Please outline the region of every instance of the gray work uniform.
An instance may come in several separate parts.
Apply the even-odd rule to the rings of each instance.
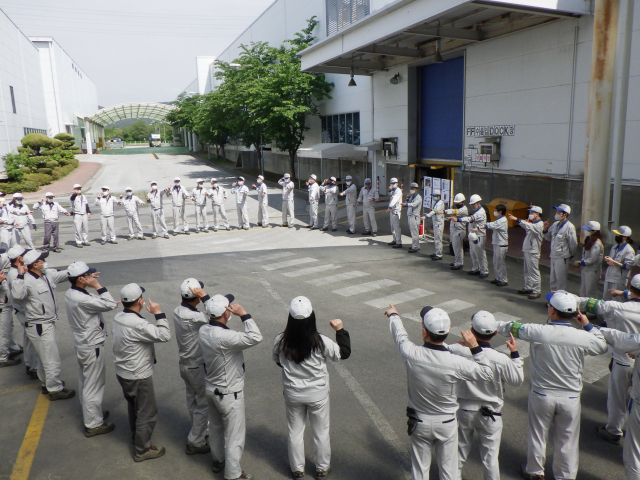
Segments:
[[[280,179],[278,183],[282,188],[282,223],[292,227],[294,222],[295,217],[294,210],[294,183],[290,180]],[[288,221],[288,216],[290,218]]]
[[[23,327],[23,336],[24,362],[31,372],[37,372],[40,364],[37,352],[33,344],[27,335],[25,309],[22,303],[19,299],[15,299],[11,294],[11,287],[18,275],[18,271],[16,267],[12,266],[7,272],[7,276],[9,299],[15,313],[15,317]]]
[[[319,228],[318,208],[320,197],[320,190],[318,185],[315,181],[308,185],[309,198],[310,210],[310,217],[309,226],[316,228]]]
[[[539,268],[540,253],[543,236],[543,220],[538,220],[534,222],[524,221],[519,218],[518,223],[526,232],[522,248],[524,260],[524,289],[536,294],[540,294],[541,290],[541,278]]]
[[[238,222],[239,228],[249,229],[249,222],[247,206],[246,202],[249,190],[246,185],[237,185],[231,189],[231,193],[235,195],[236,199],[236,203]]]
[[[99,289],[95,295],[83,289],[72,285],[65,295],[67,318],[74,337],[74,342],[79,368],[79,397],[82,408],[84,424],[87,429],[96,428],[104,423],[102,406],[105,384],[105,355],[104,346],[107,336],[102,313],[114,310],[118,305],[106,288]]]
[[[461,385],[470,381],[490,381],[493,377],[491,363],[481,347],[477,347],[472,350],[473,360],[469,360],[458,355],[453,355],[445,345],[435,345],[427,343],[422,347],[411,342],[399,316],[395,314],[389,317],[392,338],[407,369],[408,399],[408,407],[412,408],[420,420],[414,432],[410,435],[412,468],[412,480],[428,480],[433,448],[435,449],[441,479],[456,479],[458,470],[458,427],[455,415],[459,408],[457,397]]]
[[[156,360],[154,344],[167,342],[172,338],[168,322],[164,313],[155,315],[156,326],[147,321],[138,313],[126,308],[114,317],[112,330],[113,338],[113,348],[116,376],[122,388],[124,396],[128,404],[128,411],[129,423],[133,438],[134,447],[136,454],[143,454],[149,450],[151,438],[157,419],[157,408],[153,384],[153,366]]]
[[[422,204],[422,196],[418,193],[417,193],[406,200],[407,207],[407,219],[411,237],[412,239],[412,249],[416,250],[420,250],[420,240],[419,229],[421,221],[420,220],[420,212]]]
[[[35,225],[35,221],[28,206],[24,204],[18,205],[13,205],[10,203],[9,210],[14,217],[17,224],[14,227],[15,242],[19,244],[21,236],[28,249],[35,249],[32,239],[30,229],[30,225]]]
[[[288,443],[289,463],[292,472],[305,471],[304,432],[308,415],[316,450],[315,461],[316,470],[327,471],[331,464],[330,427],[329,375],[327,368],[327,361],[337,362],[350,356],[350,341],[348,332],[342,329],[336,332],[336,343],[324,335],[320,335],[323,345],[323,349],[312,351],[310,357],[299,363],[286,358],[281,349],[280,345],[283,334],[278,334],[274,341],[272,358],[282,369],[283,390],[285,401],[288,430]]]
[[[581,277],[580,292],[580,297],[596,297],[599,290],[599,283],[601,276],[602,264],[604,256],[604,247],[601,241],[597,239],[596,243],[592,245],[590,249],[583,248],[580,264]]]
[[[486,232],[478,227],[486,225],[486,212],[482,206],[470,215],[462,218],[458,221],[469,225],[469,230],[474,229],[479,229],[475,232],[478,237],[478,242],[469,242],[470,255],[472,262],[472,271],[479,272],[483,275],[488,273],[488,263],[485,250],[486,238]]]
[[[439,214],[436,212],[445,210],[445,204],[440,198],[435,204],[430,212],[424,216],[432,219],[433,237],[435,252],[434,252],[437,257],[442,257],[443,253],[443,246],[444,214]]]
[[[9,280],[5,279],[0,285],[0,362],[5,362],[9,359],[9,355],[20,350],[20,345],[16,343],[13,336],[14,330],[14,325],[12,312],[13,310],[11,299]],[[0,271],[6,272],[7,276],[10,268],[10,263],[6,253],[0,255]]]
[[[173,185],[168,192],[171,196],[172,200],[174,226],[173,230],[176,234],[182,226],[184,233],[189,231],[188,223],[185,216],[185,199],[190,198],[185,188],[180,185]]]
[[[503,214],[493,222],[486,223],[484,227],[492,230],[493,262],[494,273],[496,280],[507,283],[508,279],[507,276],[507,271],[505,263],[506,254],[508,249],[508,220]]]
[[[356,215],[356,206],[358,194],[356,184],[352,183],[342,192],[345,197],[345,202],[347,213],[347,218],[349,227],[349,231],[355,233]]]
[[[196,231],[200,230],[204,231],[208,229],[207,208],[207,190],[203,187],[198,186],[193,189],[191,197],[194,201],[195,205],[196,227]]]
[[[62,207],[58,202],[46,202],[38,202],[33,205],[33,210],[41,210],[44,222],[44,233],[43,246],[49,250],[50,244],[53,249],[58,248],[59,220],[59,214],[67,214],[67,210]]]
[[[473,441],[474,430],[478,436],[484,480],[500,480],[500,473],[498,461],[503,424],[501,415],[488,415],[492,412],[500,414],[504,404],[505,385],[519,386],[523,383],[524,377],[523,367],[524,361],[517,351],[511,353],[509,357],[492,349],[490,343],[478,341],[490,363],[494,378],[490,381],[469,381],[462,384],[458,393],[459,409],[457,413],[458,427],[458,439],[459,471],[457,479],[461,479],[462,469],[470,453]],[[452,344],[447,347],[453,354],[460,355],[471,360],[472,356],[469,349],[458,344]]]
[[[455,257],[454,264],[455,267],[463,266],[464,262],[464,239],[466,236],[466,224],[459,221],[450,223],[450,238]],[[453,216],[460,220],[468,215],[468,208],[464,205],[460,208],[449,209],[445,210],[445,215]]]
[[[613,435],[623,435],[622,430],[626,422],[629,399],[629,392],[632,382],[632,370],[635,362],[621,349],[611,348],[612,358],[609,378],[607,403],[608,421],[605,429]],[[593,314],[601,315],[604,319],[608,328],[615,329],[628,334],[635,334],[640,333],[640,300],[634,299],[623,303],[618,301],[602,301],[595,298],[582,298],[578,299],[580,310]]]
[[[208,405],[206,397],[205,372],[204,360],[198,341],[199,328],[208,323],[209,317],[207,313],[199,311],[184,300],[174,311],[173,317],[176,337],[179,350],[179,364],[180,374],[185,384],[186,394],[186,401],[192,425],[187,439],[188,443],[196,447],[204,447],[208,430]],[[210,300],[209,295],[200,299],[204,303]]]
[[[400,221],[401,217],[402,199],[402,190],[396,186],[390,193],[390,201],[388,206],[390,218],[390,224],[394,242],[399,245],[402,245],[402,236]]]
[[[244,395],[244,385],[245,369],[243,351],[262,342],[262,336],[255,322],[249,314],[241,317],[244,327],[244,332],[237,332],[229,329],[225,324],[211,320],[208,324],[199,329],[199,343],[204,360],[206,372],[206,393],[209,409],[209,443],[213,460],[225,463],[224,476],[227,480],[237,478],[242,474],[240,462],[244,448],[246,431]]]
[[[375,217],[375,204],[379,197],[378,191],[372,186],[368,189],[365,185],[360,191],[357,202],[363,204],[363,217],[365,232],[372,233],[377,233],[377,225]]]
[[[258,222],[262,227],[266,227],[269,223],[268,204],[268,190],[267,186],[263,181],[261,184],[257,185],[256,190],[257,194],[258,206]]]
[[[635,265],[635,253],[633,249],[628,243],[623,243],[625,244],[612,246],[609,257],[618,262],[622,263],[622,267],[614,266],[608,266],[605,272],[605,276],[603,296],[603,300],[608,300],[623,301],[621,297],[613,297],[609,291],[610,289],[619,290],[625,290],[627,286],[627,281],[630,269]]]
[[[138,206],[144,203],[140,198],[135,195],[127,195],[120,200],[119,204],[124,206],[127,217],[129,232],[129,238],[143,238],[144,236],[142,227],[139,216]]]
[[[336,185],[328,185],[324,186],[322,184],[319,188],[325,195],[325,203],[324,224],[323,228],[328,228],[331,223],[333,230],[337,229],[337,213],[338,193],[338,189]]]
[[[151,209],[152,230],[153,236],[161,236],[168,237],[168,231],[165,219],[163,205],[163,198],[166,193],[164,190],[156,190],[158,189],[148,192],[147,197],[147,201]]]
[[[568,273],[569,259],[573,257],[577,246],[577,240],[575,228],[573,224],[567,220],[562,222],[556,221],[547,231],[543,232],[544,239],[551,241],[550,252],[550,291],[566,290],[566,286]]]
[[[568,321],[554,320],[545,325],[533,324],[524,324],[517,322],[498,322],[498,332],[507,338],[510,332],[517,338],[530,342],[531,372],[531,385],[528,404],[529,424],[528,451],[526,470],[530,475],[544,475],[547,441],[553,423],[554,452],[553,461],[553,474],[556,479],[575,479],[578,470],[579,456],[580,414],[581,410],[580,397],[583,385],[582,375],[586,356],[603,355],[607,350],[607,345],[600,331],[591,324],[587,324],[586,330],[574,329]]]
[[[218,229],[219,225],[219,221],[223,221],[223,225],[228,231],[230,227],[223,202],[227,199],[226,189],[217,185],[209,190],[209,195],[212,201],[212,209],[213,215],[214,231]]]
[[[117,201],[113,196],[110,195],[104,196],[95,199],[94,204],[95,205],[100,207],[101,239],[103,241],[116,241],[114,211]]]
[[[9,207],[4,203],[0,209],[0,247],[8,251],[11,247],[15,245],[14,224],[16,220],[9,210]]]
[[[75,240],[77,245],[81,245],[88,242],[88,214],[91,213],[90,210],[87,198],[82,194],[73,193],[70,197],[72,211],[75,229]]]
[[[19,300],[26,318],[25,326],[27,334],[39,357],[38,376],[40,380],[50,393],[57,393],[63,389],[63,384],[60,378],[60,358],[56,341],[56,323],[58,319],[57,308],[53,292],[57,284],[64,282],[68,278],[66,270],[59,272],[53,269],[47,269],[43,275],[39,276],[29,271],[25,275],[18,274],[11,284],[12,298]]]

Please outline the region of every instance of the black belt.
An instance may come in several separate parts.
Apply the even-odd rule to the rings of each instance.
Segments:
[[[225,394],[221,392],[220,392],[218,388],[217,387],[214,391],[214,395],[218,396],[222,401],[224,396],[233,394],[234,395],[234,399],[237,400],[239,392],[229,393]]]
[[[417,427],[418,423],[422,423],[422,421],[417,415],[416,410],[410,407],[406,407],[406,414],[408,418],[407,424],[408,426],[408,434],[409,436],[414,432]]]
[[[496,421],[495,416],[502,416],[502,414],[494,411],[491,408],[487,406],[482,406],[480,410],[481,415],[489,417],[495,422]]]

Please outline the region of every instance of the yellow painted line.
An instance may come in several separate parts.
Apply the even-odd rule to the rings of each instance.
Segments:
[[[0,391],[0,395],[10,393],[14,393],[27,390],[39,388],[41,387],[40,383],[36,383],[34,384],[30,384],[13,387],[1,390]]]
[[[11,475],[10,480],[28,480],[31,468],[47,415],[50,403],[48,396],[43,395],[39,395],[28,426],[16,461]]]

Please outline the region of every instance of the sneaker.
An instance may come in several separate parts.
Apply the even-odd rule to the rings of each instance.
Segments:
[[[173,232],[172,234],[173,236],[177,236],[179,234],[177,232]]]
[[[434,256],[431,257],[432,261],[438,261],[443,259],[444,258],[440,256],[440,257],[434,255]]]
[[[164,455],[166,451],[164,447],[158,447],[150,444],[150,448],[143,454],[134,454],[134,462],[140,462],[151,459],[155,459],[160,457]]]
[[[129,241],[134,240],[134,237],[128,237],[127,240]]]
[[[225,480],[251,480],[253,479],[252,475],[248,474],[243,471],[240,476],[233,479],[226,479],[225,477]]]
[[[91,244],[87,242],[84,242],[83,245],[86,246],[91,246]]]
[[[198,447],[188,442],[186,445],[185,453],[188,455],[192,455],[204,453],[208,453],[212,450],[210,450],[210,446],[206,443],[202,446]]]
[[[106,245],[107,242],[103,240],[101,241],[101,245]]]
[[[418,249],[410,248],[408,251],[408,253],[414,253],[418,252]]]
[[[14,350],[9,353],[9,357],[10,359],[22,354],[24,350],[21,346],[18,350]]]
[[[469,275],[472,276],[478,276],[480,275],[480,271],[476,271],[472,270],[466,273]]]
[[[496,286],[501,287],[508,286],[508,282],[504,282],[500,281],[495,283]]]
[[[52,251],[56,253],[61,253],[62,250],[59,248],[57,247],[52,250]]]
[[[451,270],[461,270],[463,269],[463,265],[455,266],[455,265],[450,267]]]
[[[305,474],[303,471],[293,471],[292,474],[292,478],[295,479],[300,479],[304,478]]]
[[[168,239],[170,238],[168,234],[165,234],[163,237],[163,238]]]
[[[283,227],[288,227],[288,223],[286,222],[281,225]]]
[[[153,234],[151,238],[154,239],[158,237],[157,234]]]
[[[401,243],[398,243],[392,246],[394,247],[391,248],[398,249],[403,247]]]
[[[525,289],[521,289],[517,291],[518,294],[523,295],[529,295],[533,293],[533,291],[531,290]]]
[[[333,228],[332,231],[335,232],[339,229],[336,228]]]
[[[79,248],[83,248],[83,245],[81,244],[77,244],[76,247]]]
[[[376,231],[375,233],[374,231],[371,235],[374,237],[378,236],[377,235]]]
[[[486,274],[480,274],[479,277],[481,279],[487,278],[489,276],[488,273],[484,273]]]
[[[529,298],[527,299],[536,299],[540,298],[541,294],[539,293],[533,293],[527,297]]]
[[[395,240],[389,243],[388,244],[389,246],[393,246],[396,245],[397,242]]]
[[[499,283],[499,280],[495,279],[490,282],[490,283],[495,285],[495,284]]]
[[[137,237],[138,240],[146,240],[146,237],[142,236],[143,237]]]
[[[22,363],[22,359],[20,358],[9,358],[8,360],[1,362],[0,363],[0,368],[9,367],[17,365]]]
[[[519,472],[522,476],[524,478],[528,480],[545,480],[544,474],[531,474],[526,471],[526,465],[521,465],[519,468]]]
[[[76,393],[75,391],[76,390],[63,388],[62,390],[55,393],[49,393],[49,400],[52,401],[69,399],[74,397]]]
[[[85,437],[89,438],[95,436],[112,432],[115,428],[115,424],[103,422],[103,424],[97,427],[90,429],[85,427],[84,433]]]
[[[328,227],[323,227],[319,230],[322,231],[328,231]]]
[[[360,234],[363,236],[367,236],[372,234],[371,233],[370,231],[366,231]]]
[[[269,224],[264,224],[263,223],[262,228],[269,228]]]
[[[219,462],[217,460],[213,460],[213,463],[211,468],[212,472],[217,473],[221,472],[224,469],[225,465],[225,461]]]
[[[186,235],[190,235],[190,232],[189,231],[185,231],[184,234]]]
[[[317,479],[326,479],[329,474],[331,470],[331,466],[330,466],[325,470],[316,469],[316,475]]]
[[[617,445],[621,445],[622,435],[615,435],[611,434],[607,429],[606,431],[606,426],[598,426],[595,430],[596,434],[603,439],[612,444]]]

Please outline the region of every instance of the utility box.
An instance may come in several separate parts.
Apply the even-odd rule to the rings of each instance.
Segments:
[[[496,162],[500,160],[500,137],[485,137],[483,141],[478,143],[478,150],[477,154],[480,155],[479,161],[486,162]]]
[[[398,141],[398,137],[392,137],[390,138],[381,138],[383,156],[387,157],[392,156],[397,156]]]
[[[501,198],[495,198],[488,204],[491,220],[491,221],[495,221],[496,219],[493,214],[494,209],[499,205],[505,205],[507,209],[507,213],[515,216],[523,220],[527,218],[528,214],[529,205],[523,202]],[[518,225],[517,221],[508,220],[508,227],[514,227]]]

